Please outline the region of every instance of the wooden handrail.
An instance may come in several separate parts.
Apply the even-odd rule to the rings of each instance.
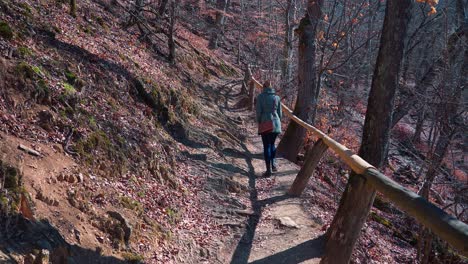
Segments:
[[[448,214],[444,211],[417,194],[404,187],[387,177],[366,161],[345,146],[337,142],[315,127],[305,122],[293,114],[291,110],[283,103],[281,103],[285,114],[295,122],[309,131],[313,132],[316,136],[323,140],[324,143],[337,154],[340,159],[349,166],[356,173],[365,177],[372,186],[386,197],[397,206],[431,230],[441,238],[449,243],[463,255],[468,257],[468,225]],[[251,80],[258,89],[263,86],[252,76]]]
[[[349,149],[345,146],[337,142],[321,131],[315,127],[305,122],[293,114],[291,110],[283,103],[280,103],[285,111],[283,112],[287,115],[298,124],[306,129],[315,133],[318,137],[322,139],[327,146],[331,149],[348,165],[352,168],[352,170],[359,174],[363,174],[368,168],[375,168],[366,161],[354,153]],[[257,88],[261,88],[262,86],[256,79],[252,77],[252,80]]]

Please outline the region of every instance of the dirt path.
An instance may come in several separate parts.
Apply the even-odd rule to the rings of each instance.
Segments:
[[[247,187],[246,200],[248,215],[244,229],[239,232],[237,239],[228,252],[220,261],[224,263],[318,263],[323,241],[319,225],[306,213],[302,206],[302,198],[289,197],[285,193],[295,178],[300,168],[296,165],[284,159],[278,159],[279,171],[269,178],[262,178],[261,175],[265,169],[262,152],[262,145],[261,138],[255,133],[256,127],[253,121],[253,113],[246,111],[239,112],[235,107],[240,99],[239,96],[231,96],[224,114],[240,117],[244,121],[244,125],[249,135],[245,141],[240,144],[242,150],[235,150],[225,151],[233,170],[246,173],[236,173],[232,179]]]

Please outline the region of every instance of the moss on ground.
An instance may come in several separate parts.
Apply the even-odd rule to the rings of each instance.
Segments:
[[[32,50],[25,46],[20,46],[18,49],[18,54],[19,52],[20,56],[24,57],[28,57],[33,55],[34,54]]]
[[[35,76],[41,77],[39,78],[45,77],[45,71],[42,67],[33,65],[31,67],[34,72],[37,75]]]
[[[21,194],[26,192],[22,185],[22,176],[20,170],[17,168],[0,160],[0,180],[4,181],[3,188],[7,191],[5,192],[0,190],[0,214],[8,214],[14,212],[18,210],[20,204]]]
[[[11,40],[12,39],[14,35],[12,30],[8,23],[4,21],[0,21],[0,37],[1,37],[7,40]]]
[[[386,218],[377,214],[376,212],[371,212],[370,215],[373,220],[381,224],[392,231],[393,236],[407,242],[413,246],[417,244],[417,237],[410,231],[403,231],[399,229],[398,229]]]
[[[135,200],[130,197],[123,196],[119,198],[120,202],[120,203],[123,207],[134,211],[140,214],[144,212],[142,204]]]
[[[87,138],[80,139],[76,144],[75,147],[76,152],[85,163],[91,165],[98,165],[97,162],[96,155],[105,155],[108,160],[113,162],[107,167],[106,172],[109,175],[121,175],[125,174],[128,170],[128,159],[126,155],[126,144],[124,140],[119,140],[115,143],[111,140],[105,132],[101,130],[92,132]]]
[[[235,76],[236,74],[236,73],[235,69],[230,66],[228,66],[222,59],[219,64],[219,66],[222,72],[227,76]]]
[[[67,96],[72,96],[76,94],[76,89],[69,83],[66,82],[62,84],[64,89],[64,95]]]
[[[147,82],[151,89],[149,93],[145,91],[141,91],[140,94],[147,103],[158,116],[159,121],[164,125],[167,124],[172,125],[188,119],[192,116],[198,116],[200,112],[199,106],[191,99],[190,95],[183,91],[176,89],[163,87],[153,82]]]
[[[126,252],[122,254],[122,256],[124,259],[132,264],[136,264],[143,263],[144,259],[144,257],[136,253],[130,252]]]
[[[92,154],[92,152],[98,148],[101,148],[106,150],[110,148],[111,148],[111,142],[105,132],[101,131],[98,131],[94,132],[87,138],[79,141],[76,145],[77,152],[81,155],[85,157]]]
[[[65,74],[66,79],[68,83],[74,85],[77,79],[77,78],[76,74],[68,70],[66,70],[64,74]]]
[[[15,68],[15,72],[20,76],[24,78],[32,79],[34,78],[36,73],[32,66],[26,62],[24,61],[20,62],[19,62]]]
[[[173,225],[177,224],[177,222],[179,222],[181,218],[181,216],[179,212],[175,209],[171,208],[166,208],[166,211],[168,218],[169,223]]]
[[[370,214],[372,219],[377,222],[389,228],[392,228],[393,226],[391,222],[387,219],[379,215],[375,212],[371,212]]]
[[[30,89],[31,97],[34,98],[37,103],[46,103],[50,102],[51,98],[51,91],[44,77],[48,76],[48,74],[42,67],[38,66],[31,65],[24,61],[22,61],[17,64],[15,68],[15,72],[20,78],[24,79],[28,79],[33,81],[34,87]],[[29,54],[29,49],[25,48],[23,50],[24,54]]]
[[[28,18],[32,18],[33,14],[32,16],[32,10],[30,5],[26,3],[22,2],[24,3],[18,3],[18,5],[22,10],[21,14]]]
[[[19,3],[18,6],[28,13],[31,14],[32,12],[32,10],[29,4],[22,2],[24,3]]]

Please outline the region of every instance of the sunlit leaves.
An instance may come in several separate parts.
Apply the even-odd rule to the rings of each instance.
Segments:
[[[416,0],[416,2],[428,4],[430,7],[430,12],[429,10],[428,15],[432,15],[436,13],[437,11],[435,7],[438,4],[439,0]]]

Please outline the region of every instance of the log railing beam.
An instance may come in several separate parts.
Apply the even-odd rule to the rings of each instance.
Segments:
[[[355,172],[361,175],[367,179],[371,185],[397,206],[428,228],[432,230],[437,236],[446,241],[463,255],[468,257],[468,225],[452,216],[420,196],[400,185],[383,174],[366,161],[354,153],[345,146],[337,142],[318,129],[295,116],[289,108],[282,103],[283,111],[293,121],[312,132],[320,139],[345,163]],[[252,86],[261,88],[261,84],[252,77]]]
[[[406,188],[400,185],[377,170],[373,168],[366,171],[363,175],[370,184],[397,206],[440,237],[442,239],[449,243],[463,255],[468,257],[468,225],[448,214],[444,211],[417,194]]]

